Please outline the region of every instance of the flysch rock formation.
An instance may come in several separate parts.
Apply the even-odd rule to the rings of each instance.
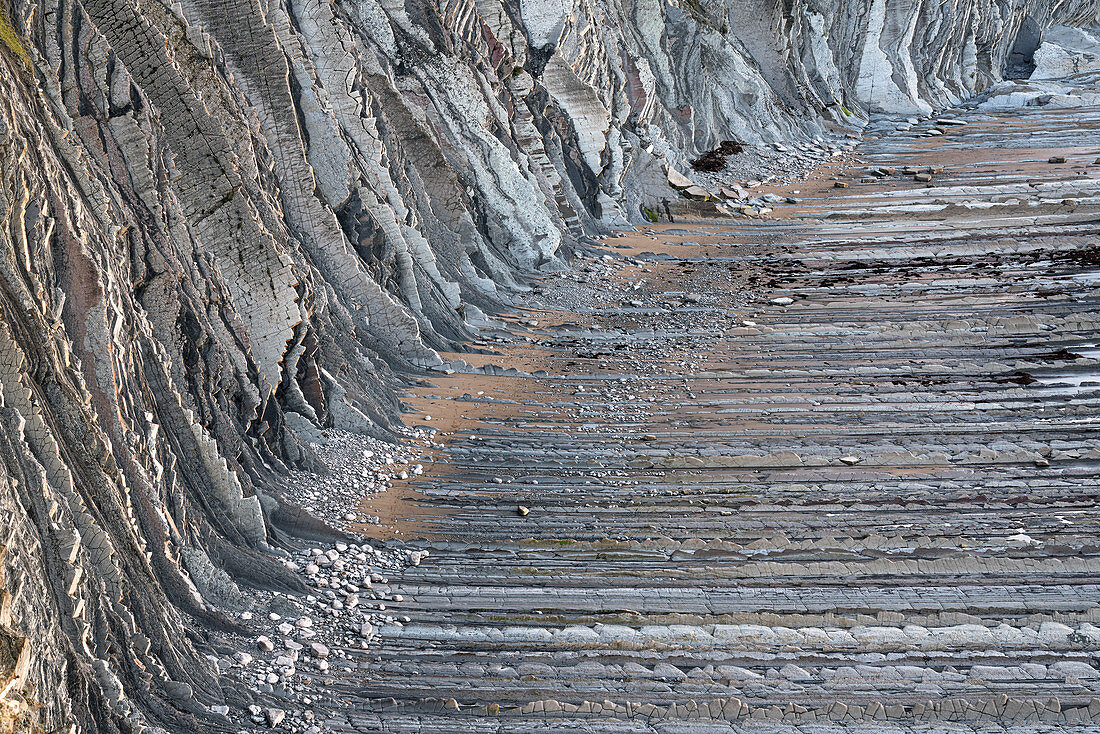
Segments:
[[[1100,199],[1100,107],[1072,110],[1042,104],[991,115],[976,101],[915,124],[882,118],[869,126],[855,154],[799,185],[799,199],[762,220],[676,222],[606,239],[570,276],[553,280],[504,326],[481,337],[532,374],[441,377],[415,389],[415,406],[446,434],[445,472],[428,471],[397,520],[429,518],[428,557],[391,584],[390,623],[334,677],[334,705],[325,732],[785,732],[1091,734],[1100,726],[1100,587],[1095,583],[1097,503],[1098,286],[1095,208]]]
[[[8,725],[71,732],[234,730],[220,708],[254,705],[250,692],[224,682],[208,655],[210,631],[248,632],[239,613],[258,591],[297,594],[306,586],[279,557],[300,550],[296,537],[339,541],[343,536],[287,502],[290,471],[323,466],[310,440],[320,428],[387,439],[400,435],[395,387],[408,375],[442,365],[437,350],[468,340],[489,311],[533,273],[555,272],[583,239],[682,200],[667,177],[726,138],[758,146],[854,133],[873,112],[925,112],[993,88],[1019,60],[1031,63],[1038,28],[1092,24],[1098,13],[1093,0],[767,2],[763,0],[438,2],[198,0],[11,0],[0,8],[0,433],[0,718]]]

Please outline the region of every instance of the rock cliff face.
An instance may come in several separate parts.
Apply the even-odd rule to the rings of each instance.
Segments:
[[[407,0],[182,0],[10,0],[0,22],[0,254],[0,719],[35,720],[48,731],[132,731],[145,724],[180,732],[211,728],[209,708],[239,695],[223,687],[203,653],[206,630],[234,627],[223,611],[247,604],[246,586],[297,591],[300,583],[274,561],[296,515],[277,498],[286,469],[316,461],[304,437],[310,424],[384,435],[399,408],[389,388],[401,373],[440,364],[436,349],[464,340],[503,292],[523,287],[524,274],[559,269],[569,247],[585,234],[639,219],[639,205],[668,196],[667,170],[731,137],[757,144],[857,129],[870,111],[919,112],[960,100],[999,81],[1014,58],[1028,55],[1020,30],[1096,20],[1095,2],[1024,0],[842,0]]]

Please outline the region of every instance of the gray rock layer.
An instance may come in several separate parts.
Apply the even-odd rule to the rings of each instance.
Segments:
[[[203,651],[205,630],[233,625],[222,610],[246,603],[242,586],[296,590],[300,584],[270,559],[286,538],[274,492],[287,468],[315,461],[288,422],[379,433],[392,423],[398,405],[388,389],[396,372],[440,363],[435,349],[467,337],[478,314],[532,271],[558,269],[563,248],[579,235],[637,218],[639,204],[668,195],[666,170],[732,136],[753,143],[784,141],[861,123],[869,110],[921,111],[966,97],[999,81],[1022,29],[1096,20],[1094,0],[867,1],[663,0],[412,0],[408,2],[277,0],[84,0],[13,0],[0,27],[0,377],[0,693],[9,712],[50,731],[217,730],[227,723],[207,711],[240,693],[222,688]]]

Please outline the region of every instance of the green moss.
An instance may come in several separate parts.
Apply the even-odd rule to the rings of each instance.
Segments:
[[[0,40],[7,49],[17,57],[29,68],[33,65],[30,55],[20,35],[12,25],[8,19],[6,11],[0,10]]]
[[[641,211],[644,217],[651,222],[659,222],[659,215],[655,211],[650,209],[643,205],[641,207]]]

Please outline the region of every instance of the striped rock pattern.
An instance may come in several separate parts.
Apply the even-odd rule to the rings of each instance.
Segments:
[[[286,501],[290,470],[321,466],[310,441],[326,428],[395,439],[405,375],[443,365],[439,350],[465,344],[528,279],[567,271],[564,256],[585,237],[642,217],[641,204],[677,198],[668,174],[731,135],[753,144],[800,144],[858,129],[872,109],[918,109],[955,102],[1000,81],[1023,29],[1095,21],[1097,0],[958,0],[803,2],[620,0],[10,0],[0,8],[0,523],[0,722],[48,732],[236,732],[268,690],[230,683],[210,658],[234,660],[212,642],[214,634],[256,635],[244,617],[265,593],[305,594],[304,582],[278,556],[301,551],[299,533],[335,541],[336,534]],[[793,486],[843,502],[829,451],[800,445],[794,432],[772,445],[735,437],[696,446],[671,434],[629,460],[671,477],[788,472]],[[791,567],[779,546],[728,575],[730,585],[789,571],[824,578],[863,552],[876,575],[943,573],[951,547],[912,559],[852,536],[853,549]],[[944,441],[868,451],[865,466],[902,467],[913,477],[948,460],[963,480],[993,459]],[[1019,439],[985,447],[1011,468],[1043,448]],[[659,568],[646,581],[673,611],[691,606]],[[1088,574],[1087,554],[1042,560],[1040,574]],[[918,343],[922,334],[904,332],[908,311],[883,318],[884,339]],[[814,335],[780,329],[787,343],[762,336],[748,360]],[[1088,451],[1062,437],[1047,443],[1055,467],[1062,451]],[[715,549],[732,555],[751,542],[779,542],[777,533]],[[683,400],[681,423],[711,419]],[[975,560],[1018,570],[1027,559]],[[990,335],[1025,327],[1008,316]],[[674,334],[660,336],[666,350],[684,347]],[[553,440],[532,447],[536,467]],[[1054,329],[1086,329],[1066,316]],[[718,539],[693,530],[678,541]],[[975,349],[960,326],[958,350]],[[829,601],[806,598],[807,614]],[[1022,256],[997,266],[1023,268]]]
[[[345,707],[327,722],[335,731],[741,731],[769,723],[818,732],[840,727],[865,731],[1094,730],[1100,723],[1100,599],[1096,482],[1100,445],[1096,430],[1100,362],[1095,210],[1099,186],[1091,148],[1100,133],[1100,115],[1093,111],[1016,112],[1011,119],[979,117],[928,144],[921,136],[929,125],[868,141],[859,152],[867,165],[944,167],[931,189],[894,175],[841,193],[826,188],[788,209],[794,220],[719,227],[684,224],[653,233],[666,256],[645,261],[644,309],[604,301],[577,312],[543,311],[506,351],[542,365],[547,377],[484,377],[422,389],[424,411],[437,410],[461,390],[513,399],[470,405],[434,475],[416,485],[421,499],[403,512],[428,524],[431,554],[392,587],[404,600],[387,608],[411,621],[384,627],[354,673],[335,680]],[[1036,142],[1066,153],[1070,163],[1053,167]],[[626,283],[644,274],[627,265],[619,276]],[[680,300],[689,282],[699,303]]]

